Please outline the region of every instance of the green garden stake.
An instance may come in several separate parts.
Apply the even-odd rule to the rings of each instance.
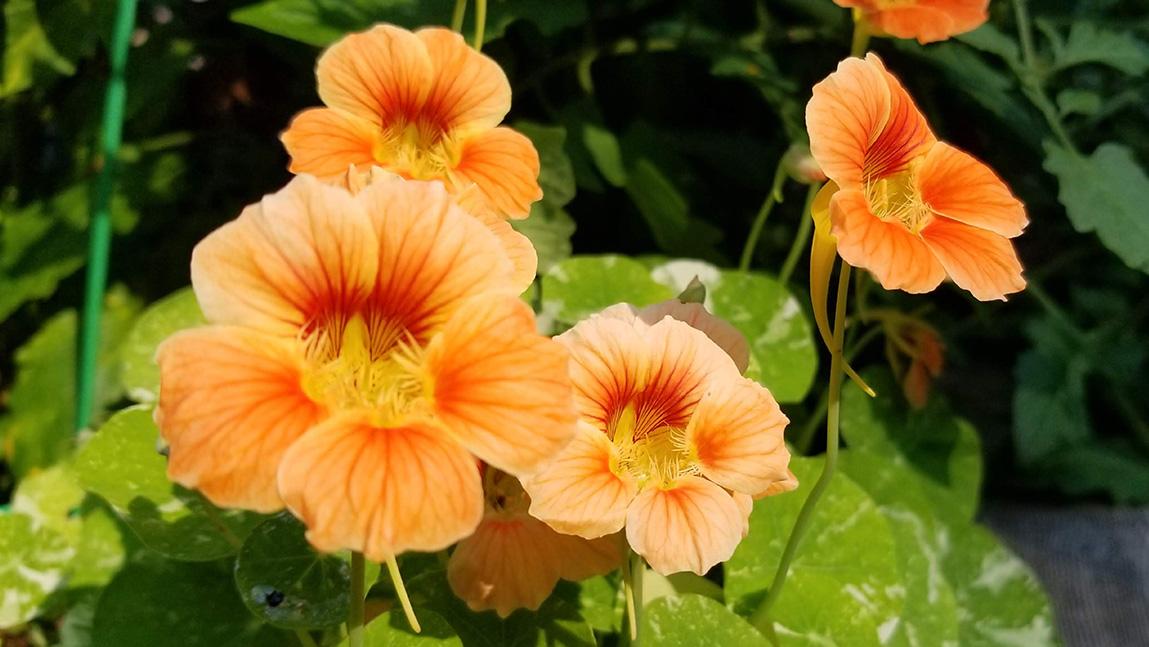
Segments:
[[[124,74],[135,16],[137,0],[118,0],[117,10],[110,47],[110,77],[106,93],[101,132],[100,150],[103,161],[92,196],[90,216],[89,248],[83,313],[77,369],[77,395],[75,425],[77,431],[86,428],[90,421],[94,404],[96,370],[104,292],[107,280],[111,233],[110,205],[118,164],[118,158],[121,141],[126,91]]]

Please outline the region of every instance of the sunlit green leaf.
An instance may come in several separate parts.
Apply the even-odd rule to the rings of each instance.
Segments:
[[[364,647],[461,647],[463,643],[450,624],[439,614],[424,608],[416,608],[415,612],[421,626],[421,632],[417,634],[411,630],[403,613],[397,610],[385,613],[375,618],[365,628]],[[345,641],[341,645],[345,646],[349,643]]]
[[[345,620],[349,609],[350,565],[338,556],[318,554],[304,538],[305,527],[291,515],[284,513],[267,520],[252,530],[239,552],[235,569],[236,585],[245,604],[258,617],[274,625],[291,629],[304,629],[334,626]]]
[[[789,577],[771,612],[781,645],[808,645],[814,638],[847,644],[878,644],[883,633],[892,630],[901,616],[906,590],[895,556],[897,548],[887,519],[866,493],[846,476],[838,475],[831,483],[815,512],[803,544],[791,565]],[[767,497],[755,502],[748,535],[725,566],[725,590],[730,601],[761,592],[772,580],[789,533],[822,468],[823,460],[794,457],[790,465],[802,485],[793,492]]]
[[[705,647],[715,645],[726,645],[742,647],[768,647],[769,641],[745,620],[711,598],[691,593],[684,593],[677,596],[662,597],[649,604],[643,611],[639,638],[641,643],[671,647]]]
[[[1149,218],[1144,217],[1144,206],[1149,203],[1149,177],[1139,165],[1132,150],[1122,144],[1104,143],[1089,156],[1080,155],[1053,143],[1047,143],[1044,168],[1057,177],[1060,187],[1058,198],[1064,206],[1075,229],[1081,233],[1096,232],[1102,243],[1130,267],[1149,273]]]
[[[196,561],[212,560],[235,553],[246,535],[263,519],[259,515],[216,508],[198,494],[171,483],[166,476],[166,460],[157,450],[159,435],[148,407],[138,406],[119,412],[104,425],[81,450],[76,458],[75,469],[84,488],[104,498],[139,536],[148,547],[173,559]]]
[[[594,630],[607,633],[619,631],[622,624],[625,603],[618,575],[617,573],[589,578],[577,583],[580,614]]]
[[[75,553],[63,535],[48,526],[38,526],[30,516],[16,512],[2,512],[0,519],[0,583],[3,598],[0,602],[0,629],[16,626],[35,617],[41,605],[59,586]]]
[[[639,262],[623,256],[578,256],[570,258],[552,267],[542,279],[543,314],[567,324],[573,324],[586,317],[614,304],[624,302],[639,306],[660,302],[673,296],[670,289],[654,280],[646,267]]]
[[[73,63],[59,53],[47,37],[40,22],[35,0],[8,0],[3,7],[4,24],[3,78],[0,87],[0,97],[7,97],[30,87],[42,79],[55,75],[71,75],[75,70]]]
[[[130,397],[138,402],[154,402],[158,394],[159,380],[159,370],[154,360],[156,349],[160,342],[177,331],[206,323],[192,290],[186,287],[150,305],[135,322],[124,343],[121,355],[121,368],[120,375],[124,390]]]

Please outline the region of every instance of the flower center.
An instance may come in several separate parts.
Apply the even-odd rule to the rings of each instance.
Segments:
[[[875,180],[867,181],[865,188],[865,196],[873,214],[885,222],[900,222],[910,233],[917,234],[933,219],[932,210],[924,203],[914,181],[912,164],[909,169]]]
[[[608,434],[619,451],[618,467],[634,476],[640,488],[650,485],[667,486],[683,476],[697,473],[698,469],[692,459],[687,445],[684,427],[668,424],[666,416],[650,408],[639,408],[631,401],[608,428]]]
[[[443,178],[449,170],[457,166],[459,159],[459,147],[451,136],[435,125],[421,120],[401,122],[384,128],[374,147],[373,154],[376,161],[387,168],[410,179],[423,180]]]
[[[309,397],[333,410],[366,410],[370,412],[373,424],[383,427],[400,425],[412,415],[418,415],[424,402],[424,384],[419,372],[421,348],[402,326],[388,320],[369,321],[360,314],[356,314],[340,326],[338,320],[317,330],[305,339],[308,358],[314,366],[303,377],[303,388]]]

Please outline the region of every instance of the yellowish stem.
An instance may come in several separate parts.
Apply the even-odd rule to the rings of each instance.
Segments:
[[[474,47],[476,51],[481,51],[482,45],[484,41],[485,27],[487,12],[487,4],[486,0],[476,0],[476,22],[474,36]]]
[[[456,0],[456,2],[452,18],[451,29],[456,32],[461,32],[464,20],[467,3],[467,0]]]
[[[421,627],[414,612],[400,572],[396,559],[393,555],[388,557],[386,563],[390,577],[397,594],[407,620],[410,626],[415,633],[421,633]]]

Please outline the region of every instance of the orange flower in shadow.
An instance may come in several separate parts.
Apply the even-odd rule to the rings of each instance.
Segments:
[[[910,405],[916,409],[921,409],[927,404],[934,380],[941,373],[944,363],[945,348],[938,333],[927,325],[915,323],[907,323],[900,325],[894,325],[887,329],[887,353],[895,373],[901,376],[903,392]],[[905,355],[910,362],[903,372],[901,362],[896,359],[900,355]]]
[[[328,49],[320,58],[317,67],[318,93],[326,107],[308,109],[297,115],[281,137],[292,159],[290,171],[311,174],[331,182],[343,182],[349,165],[360,169],[378,166],[408,179],[441,180],[454,195],[474,187],[476,193],[469,207],[477,214],[491,214],[504,218],[526,218],[532,202],[540,198],[538,154],[528,138],[508,128],[499,126],[511,105],[511,89],[505,74],[494,61],[467,46],[459,34],[443,28],[428,28],[412,32],[390,25],[378,25],[367,31],[347,36]]]
[[[988,0],[833,0],[840,6],[853,9],[871,32],[877,35],[887,35],[906,39],[915,38],[922,44],[944,40],[952,36],[974,30],[988,20]]]
[[[628,542],[660,574],[690,570],[700,574],[730,557],[746,531],[752,498],[796,487],[782,433],[788,421],[767,389],[742,376],[730,356],[704,333],[669,315],[650,325],[624,303],[589,318],[557,338],[572,352],[571,373],[580,420],[578,436],[546,468],[522,482],[532,501],[529,512],[559,531],[593,539],[625,529]]]
[[[448,561],[447,576],[451,589],[475,611],[494,610],[503,619],[519,608],[536,610],[551,593],[559,580],[577,581],[613,571],[621,565],[623,557],[622,537],[611,535],[590,540],[557,532],[528,513],[530,500],[516,478],[487,466],[484,472],[485,514],[475,533],[458,544]]]
[[[934,290],[947,276],[981,300],[1001,299],[1024,288],[1023,270],[1009,239],[1020,235],[1028,222],[1023,206],[991,169],[969,155],[937,139],[904,88],[884,67],[877,55],[869,54],[865,59],[851,58],[841,61],[836,72],[815,86],[806,112],[812,155],[837,188],[829,202],[829,226],[839,255],[851,265],[869,270],[885,288],[918,293]]]
[[[211,325],[173,335],[157,351],[162,380],[156,420],[170,447],[169,476],[179,484],[198,489],[217,505],[267,512],[287,507],[307,524],[309,540],[320,550],[352,549],[380,562],[406,550],[439,550],[472,533],[483,515],[483,495],[477,458],[517,476],[534,471],[569,442],[576,428],[566,352],[560,344],[536,334],[533,313],[517,299],[512,267],[494,234],[454,204],[440,183],[397,180],[373,183],[355,194],[301,175],[204,239],[192,253],[192,281],[200,306]]]

